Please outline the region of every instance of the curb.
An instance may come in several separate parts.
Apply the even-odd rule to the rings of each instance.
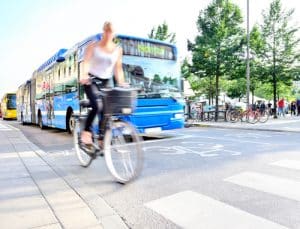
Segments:
[[[296,133],[300,133],[300,130],[288,130],[278,129],[262,128],[258,128],[244,127],[232,126],[216,125],[202,124],[198,123],[200,124],[186,124],[185,127],[198,127],[215,128],[233,129],[246,130],[264,131],[275,132],[281,132]]]

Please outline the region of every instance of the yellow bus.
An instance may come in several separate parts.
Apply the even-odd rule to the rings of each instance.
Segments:
[[[9,119],[17,119],[16,102],[16,93],[6,93],[3,97],[1,101],[1,109],[2,117],[4,120]]]

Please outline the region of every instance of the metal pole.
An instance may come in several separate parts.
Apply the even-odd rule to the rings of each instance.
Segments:
[[[249,98],[250,92],[250,67],[249,50],[249,42],[250,38],[249,27],[249,0],[247,0],[247,49],[246,70],[247,87],[247,95],[246,93],[247,99],[247,106],[249,109],[250,102]]]

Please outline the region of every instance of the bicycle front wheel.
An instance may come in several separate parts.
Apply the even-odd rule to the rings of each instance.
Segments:
[[[255,111],[249,111],[248,113],[247,111],[246,117],[246,121],[249,123],[254,124],[258,122],[260,118],[259,112]]]
[[[269,117],[270,116],[268,111],[264,111],[260,113],[260,117],[259,122],[264,123],[268,121]]]
[[[143,165],[143,152],[141,142],[136,130],[133,126],[126,122],[122,121],[112,121],[110,128],[106,130],[104,138],[104,149],[105,159],[108,169],[117,181],[124,184],[136,178],[140,173],[142,169]]]
[[[76,154],[81,166],[84,167],[88,167],[91,163],[93,159],[93,158],[82,149],[80,141],[81,129],[80,120],[75,120],[75,125],[73,133],[73,138],[74,146]]]

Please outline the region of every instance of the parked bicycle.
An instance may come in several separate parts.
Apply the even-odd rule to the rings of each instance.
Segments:
[[[243,111],[240,109],[235,109],[230,112],[228,118],[231,122],[238,122],[239,120],[243,122],[243,121],[246,122],[253,124],[257,123],[259,121],[260,117],[260,112],[256,110],[251,109],[253,108],[249,108],[244,111]]]
[[[259,112],[259,117],[260,115],[259,119],[259,122],[264,123],[268,121],[271,114],[271,110],[270,109],[267,109],[263,110],[258,110]]]
[[[87,167],[99,156],[104,156],[107,167],[114,178],[119,182],[124,184],[133,180],[140,174],[143,166],[143,157],[142,142],[135,127],[124,119],[133,112],[134,104],[136,100],[136,92],[134,89],[116,88],[106,89],[99,89],[99,94],[97,95],[98,101],[102,101],[104,114],[104,123],[105,127],[103,145],[100,145],[98,140],[99,135],[93,130],[93,145],[86,145],[81,142],[81,131],[83,131],[85,122],[87,115],[77,114],[74,115],[75,122],[74,139],[74,143],[76,154],[81,166]],[[88,99],[80,102],[81,110],[90,108]],[[96,78],[92,78],[93,83],[99,84]]]

